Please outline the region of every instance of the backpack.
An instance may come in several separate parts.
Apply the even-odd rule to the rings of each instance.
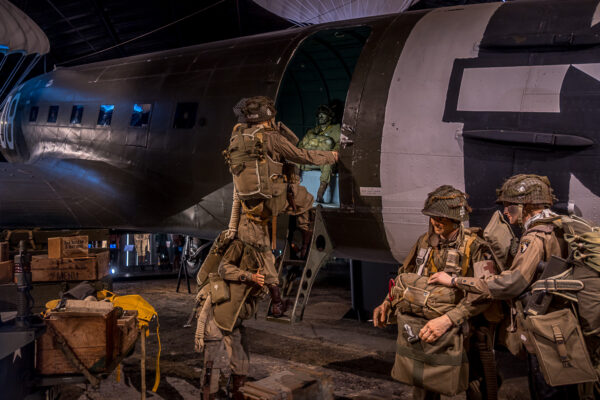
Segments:
[[[234,128],[231,136],[229,145],[223,153],[232,175],[234,185],[240,200],[263,199],[268,199],[276,195],[272,179],[282,176],[283,164],[275,161],[268,155],[264,147],[264,139],[265,129],[261,127],[250,127],[246,124],[237,124]]]
[[[540,222],[553,224],[558,240],[569,246],[566,260],[553,255],[547,263],[540,264],[541,275],[529,288],[530,298],[524,311],[517,301],[518,321],[524,332],[521,337],[526,348],[537,356],[544,379],[551,386],[556,386],[597,381],[600,368],[599,348],[597,344],[600,328],[600,230],[584,219],[576,216],[555,216],[541,219]],[[559,296],[572,302],[573,310],[568,307],[553,311],[547,312],[553,296]]]
[[[600,229],[584,219],[576,216],[560,216],[551,220],[558,233],[562,233],[563,240],[568,244],[569,252],[567,260],[573,270],[564,278],[583,282],[583,289],[575,292],[578,315],[584,336],[600,336]]]

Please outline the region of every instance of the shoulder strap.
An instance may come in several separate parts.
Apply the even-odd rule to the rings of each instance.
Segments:
[[[459,250],[460,253],[464,255],[462,265],[462,276],[465,276],[468,270],[471,254],[471,249],[472,245],[477,238],[478,237],[477,233],[471,233],[463,242]]]

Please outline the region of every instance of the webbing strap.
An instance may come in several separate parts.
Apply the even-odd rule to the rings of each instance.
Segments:
[[[270,220],[270,218],[263,218],[260,214],[256,214],[256,206],[255,208],[251,208],[247,207],[244,201],[241,201],[242,210],[246,215],[248,219],[253,221],[262,225],[267,225]]]
[[[462,265],[462,276],[466,276],[468,270],[471,252],[471,247],[472,243],[476,240],[477,236],[477,234],[471,234],[467,240],[465,242],[465,247],[463,252],[464,256],[464,257]]]
[[[539,292],[546,292],[561,296],[571,301],[577,302],[578,301],[576,296],[570,293],[560,293],[563,292],[572,292],[584,289],[584,284],[579,280],[564,279],[565,277],[570,275],[573,269],[571,268],[557,275],[552,276],[546,279],[536,281],[532,284],[530,289],[532,293]]]
[[[572,291],[578,291],[584,289],[584,284],[579,280],[570,280],[554,279],[550,278],[546,279],[537,281],[532,285],[531,290],[533,292],[537,292],[541,291],[545,292]]]
[[[400,356],[406,357],[425,364],[433,366],[459,366],[463,363],[467,362],[467,357],[465,352],[456,355],[444,354],[427,354],[415,349],[398,344],[396,351]]]
[[[559,356],[564,368],[565,367],[570,367],[570,361],[567,350],[563,333],[558,325],[552,325],[552,329]]]
[[[271,250],[275,250],[277,246],[277,215],[273,215],[271,223],[272,232],[271,233]]]

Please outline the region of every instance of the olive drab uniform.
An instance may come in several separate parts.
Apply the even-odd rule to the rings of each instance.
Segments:
[[[522,344],[529,353],[528,360],[529,366],[531,398],[538,399],[549,399],[578,398],[576,385],[570,385],[554,387],[550,386],[545,382],[541,372],[539,362],[527,340],[522,340],[528,337],[527,333],[523,331],[524,327],[523,304],[518,298],[536,282],[540,274],[538,267],[541,261],[548,262],[552,256],[564,258],[567,253],[565,243],[558,239],[555,233],[555,226],[551,223],[546,223],[542,222],[529,224],[521,239],[517,253],[510,268],[497,275],[488,276],[484,279],[466,277],[455,280],[457,287],[487,299],[513,300],[514,313],[518,320],[510,326],[518,327],[517,334],[521,338]],[[560,310],[569,307],[568,301],[557,296],[553,296],[553,300],[550,306],[549,312]],[[556,215],[549,210],[545,210],[541,215],[545,218],[551,218]]]
[[[429,232],[421,236],[415,244],[399,269],[398,276],[409,273],[417,273],[420,269],[422,276],[429,276],[439,271],[456,272],[458,276],[473,276],[476,268],[481,273],[494,273],[495,266],[489,246],[478,234],[477,230],[461,227],[454,238],[448,240],[444,240],[434,233]],[[437,343],[446,341],[453,336],[462,335],[462,324],[472,319],[487,310],[490,304],[488,301],[475,301],[480,299],[473,295],[465,296],[462,290],[454,290],[454,300],[456,304],[445,313],[452,322],[454,326],[433,345],[451,345],[447,343]],[[406,358],[401,356],[405,353],[398,353],[392,372],[392,377],[406,383]],[[415,387],[414,399],[432,399],[439,398],[439,393],[446,394],[440,386],[438,394]],[[453,250],[457,251],[462,262],[458,265],[447,266],[448,252]],[[390,302],[393,312],[400,314],[409,312],[402,303],[396,304],[387,297],[385,301]],[[462,387],[460,391],[464,391],[468,382],[469,367],[465,365],[461,373]],[[401,344],[404,342],[402,328],[405,324],[400,316],[398,322],[399,331],[398,340],[398,350],[402,349]],[[437,379],[427,376],[413,378],[411,383],[418,384],[420,379],[427,379],[432,384]],[[469,357],[471,364],[471,375],[479,362]],[[477,324],[486,325],[485,321],[481,320]],[[410,370],[408,374],[413,376],[415,371]],[[438,381],[442,387],[447,382]],[[470,376],[471,381],[475,381],[475,376]],[[418,336],[418,330],[414,329],[414,334]],[[415,370],[422,373],[425,369]],[[478,379],[481,374],[475,374]],[[443,315],[438,313],[435,317]]]
[[[340,147],[341,132],[340,125],[333,122],[335,115],[334,111],[327,105],[322,105],[318,107],[316,114],[316,125],[314,129],[309,129],[297,147],[310,150],[328,150],[339,151]],[[320,183],[316,201],[320,203],[325,203],[324,195],[330,182],[335,166],[329,164],[320,166],[310,165],[304,165],[300,167],[303,171],[320,170]]]
[[[198,317],[198,322],[196,336],[196,350],[204,353],[204,371],[201,384],[203,388],[208,386],[212,397],[219,391],[219,377],[232,375],[234,398],[242,398],[238,390],[243,384],[248,373],[249,363],[249,353],[244,328],[242,322],[255,315],[257,308],[257,299],[264,294],[264,289],[253,284],[250,276],[260,268],[261,262],[255,247],[244,244],[240,239],[235,239],[231,243],[222,258],[218,268],[218,277],[211,276],[211,284],[205,286],[199,294],[204,303]],[[215,304],[214,297],[220,295],[210,287],[220,279],[224,280],[219,283],[224,284],[228,287],[228,298]]]
[[[533,285],[544,272],[539,270],[540,262],[548,262],[553,257],[565,258],[568,254],[568,249],[564,240],[556,235],[556,226],[551,222],[559,217],[549,209],[555,199],[549,180],[544,176],[519,174],[507,179],[498,191],[498,202],[518,207],[518,222],[524,229],[516,254],[509,269],[499,274],[482,278],[458,278],[455,283],[457,287],[485,298],[511,300],[512,309],[511,316],[516,318],[516,324],[511,324],[528,353],[530,394],[533,399],[551,399],[578,398],[578,389],[576,383],[585,382],[580,373],[576,379],[574,373],[586,370],[582,366],[587,363],[591,365],[577,320],[571,311],[567,300],[560,296],[553,296],[546,312],[540,315],[523,313]],[[528,206],[536,213],[523,223],[523,210]],[[558,377],[554,382],[547,382],[544,375]]]
[[[339,124],[331,124],[323,126],[318,125],[315,128],[309,129],[298,145],[298,148],[310,150],[328,150],[339,151],[340,145],[341,130]],[[320,169],[321,171],[320,181],[329,184],[333,170],[333,165],[328,164],[319,167],[311,165],[305,165],[301,166],[301,169],[306,171]]]
[[[265,276],[265,285],[279,285],[278,274],[275,265],[275,258],[271,249],[271,244],[269,238],[268,226],[260,223],[255,223],[242,213],[240,219],[238,227],[237,236],[240,240],[254,248],[258,268],[257,272]]]
[[[477,294],[483,298],[505,300],[510,300],[520,296],[535,281],[538,264],[542,261],[547,261],[553,256],[565,257],[567,249],[564,243],[560,243],[554,231],[555,227],[552,223],[542,223],[538,224],[530,224],[528,228],[523,234],[515,257],[509,269],[497,275],[491,275],[484,279],[465,277],[456,280],[456,285],[462,289]],[[546,209],[543,214],[547,217],[557,215]]]
[[[231,143],[228,150],[231,170],[234,177],[234,184],[242,202],[244,212],[257,222],[263,223],[272,217],[284,212],[298,217],[298,228],[304,230],[311,230],[311,223],[309,211],[313,206],[313,198],[304,187],[297,183],[289,182],[287,178],[283,173],[283,166],[286,161],[302,164],[322,165],[336,163],[332,151],[324,151],[299,149],[290,142],[275,129],[238,124],[234,130]],[[263,159],[258,163],[268,165],[268,172],[259,173],[262,185],[260,190],[254,182],[249,182],[250,176],[256,177],[256,173],[236,179],[243,173],[235,166],[256,161],[238,161],[235,157],[237,141],[236,137],[249,135],[260,136],[260,149]],[[288,196],[288,191],[292,192],[292,196]],[[248,160],[253,158],[247,155]]]
[[[463,336],[464,324],[488,309],[490,302],[483,301],[473,294],[467,295],[461,290],[444,288],[438,285],[429,285],[426,278],[440,270],[457,277],[495,273],[496,266],[490,246],[481,236],[481,230],[477,228],[465,228],[461,222],[468,219],[469,209],[465,194],[446,184],[429,193],[422,213],[428,216],[448,218],[455,222],[456,228],[450,237],[445,239],[434,232],[432,227],[418,239],[399,269],[394,288],[384,301],[390,305],[390,311],[397,315],[398,333],[396,357],[392,373],[394,379],[415,386],[413,394],[414,399],[439,399],[441,394],[454,395],[470,388],[468,393],[482,390],[481,382],[488,382],[487,377],[482,377],[478,358],[472,356],[470,372],[466,353],[469,340]],[[426,343],[417,336],[427,320],[447,315],[453,326],[433,343]],[[490,338],[485,337],[486,346],[491,345],[486,351],[493,358]],[[479,329],[488,323],[482,318],[475,324]],[[495,369],[491,374],[496,381]]]

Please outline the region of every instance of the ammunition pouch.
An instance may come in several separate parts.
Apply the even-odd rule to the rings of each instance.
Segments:
[[[196,280],[200,290],[208,281],[209,274],[217,272],[220,263],[225,252],[229,246],[232,240],[226,237],[227,230],[221,232],[212,245],[208,255],[204,260],[196,276]]]
[[[209,274],[210,288],[211,299],[213,304],[219,304],[229,300],[230,298],[230,294],[229,285],[216,273]]]
[[[539,362],[545,381],[551,386],[557,386],[596,381],[598,378],[592,365],[578,320],[570,309],[565,308],[545,315],[529,316],[524,320],[524,327],[528,332],[529,339]]]
[[[468,359],[464,348],[462,326],[453,326],[434,343],[426,343],[418,337],[420,331],[428,321],[423,318],[398,313],[398,334],[395,363],[392,372],[392,377],[403,383],[421,388],[448,396],[453,396],[466,390],[468,386],[468,373],[469,368]]]
[[[501,211],[496,211],[493,215],[485,229],[484,228],[483,236],[490,245],[494,257],[500,269],[505,270],[509,268],[513,255],[512,250],[517,241],[513,231],[502,215]]]
[[[439,285],[427,284],[428,278],[414,273],[403,273],[398,275],[395,285],[392,291],[393,300],[392,305],[403,314],[408,314],[423,317],[429,320],[439,317],[454,309],[462,298],[462,292],[454,288],[449,288]]]

